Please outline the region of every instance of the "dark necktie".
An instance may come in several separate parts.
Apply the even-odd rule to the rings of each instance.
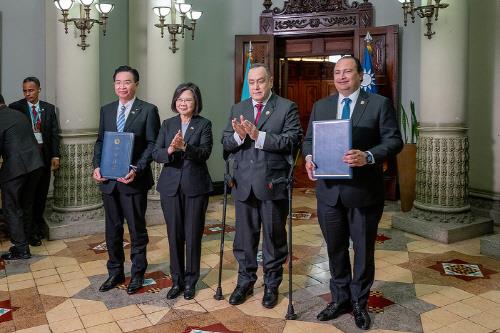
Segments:
[[[38,114],[36,110],[36,106],[34,105],[32,105],[32,114],[34,125],[34,130],[38,132],[40,132],[41,123],[41,119],[38,117]]]
[[[263,103],[257,103],[255,106],[256,110],[257,108],[257,113],[255,117],[255,124],[257,124],[262,112],[264,106]]]
[[[340,119],[350,119],[350,107],[351,99],[349,98],[344,98],[343,101],[344,105],[342,111],[342,118]]]

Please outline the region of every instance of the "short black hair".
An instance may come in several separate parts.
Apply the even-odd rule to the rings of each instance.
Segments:
[[[0,94],[0,105],[4,105],[5,103],[4,97]]]
[[[23,84],[28,82],[32,82],[36,84],[35,85],[39,88],[41,87],[40,82],[38,78],[33,76],[29,76],[31,77],[27,77],[23,80]]]
[[[363,73],[363,68],[359,59],[358,58],[351,55],[347,55],[342,57],[341,58],[339,61],[343,59],[352,59],[354,60],[356,65],[357,71],[359,74]]]
[[[121,72],[128,72],[132,74],[134,78],[134,82],[139,82],[139,74],[137,70],[131,67],[126,65],[122,65],[115,69],[113,76],[113,81],[115,81],[116,75]]]
[[[173,95],[171,105],[171,110],[176,113],[178,113],[176,106],[176,102],[180,95],[185,91],[191,91],[193,95],[195,104],[195,108],[193,112],[193,116],[197,115],[202,112],[203,106],[201,92],[199,88],[196,84],[189,82],[178,85]]]

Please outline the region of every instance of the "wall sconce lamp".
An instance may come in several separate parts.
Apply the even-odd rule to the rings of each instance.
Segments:
[[[397,0],[402,4],[404,19],[404,25],[407,27],[408,15],[410,15],[413,24],[415,21],[415,11],[419,17],[427,19],[427,31],[424,35],[431,39],[435,32],[436,31],[432,31],[432,17],[436,22],[438,19],[439,8],[440,9],[446,8],[450,5],[446,3],[441,3],[441,0],[432,0],[427,0],[427,5],[423,5],[425,0],[422,0],[422,6],[415,6],[415,0]]]
[[[63,18],[58,20],[64,24],[65,32],[67,35],[68,31],[68,23],[73,22],[75,26],[80,32],[80,37],[81,41],[78,45],[83,50],[90,46],[86,41],[87,36],[90,32],[94,24],[103,25],[103,35],[106,36],[106,21],[108,17],[107,15],[113,10],[114,6],[113,4],[97,3],[95,5],[96,10],[101,14],[98,20],[90,18],[91,5],[93,4],[95,0],[54,0],[54,5],[61,11]],[[68,18],[70,10],[76,2],[82,6],[80,12],[80,17],[72,18]]]

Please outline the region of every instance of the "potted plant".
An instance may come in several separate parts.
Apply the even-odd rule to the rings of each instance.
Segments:
[[[403,105],[401,105],[401,129],[404,142],[404,146],[401,152],[397,156],[397,160],[398,178],[400,195],[401,211],[406,212],[411,210],[413,206],[413,202],[415,198],[416,170],[416,154],[417,148],[416,144],[418,139],[418,128],[419,124],[416,117],[415,108],[415,103],[410,100],[410,118],[408,115]]]

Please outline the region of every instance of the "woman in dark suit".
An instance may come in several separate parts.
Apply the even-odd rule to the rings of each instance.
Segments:
[[[161,204],[167,227],[170,255],[170,268],[173,285],[167,295],[167,299],[173,299],[179,296],[184,290],[184,299],[192,299],[195,294],[195,287],[200,275],[201,240],[203,233],[208,202],[208,193],[212,191],[213,187],[206,162],[210,155],[213,143],[211,124],[209,120],[199,115],[202,110],[202,100],[199,88],[194,83],[184,83],[177,87],[172,98],[171,109],[178,115],[163,121],[153,152],[154,160],[164,165],[157,186],[161,199]]]

